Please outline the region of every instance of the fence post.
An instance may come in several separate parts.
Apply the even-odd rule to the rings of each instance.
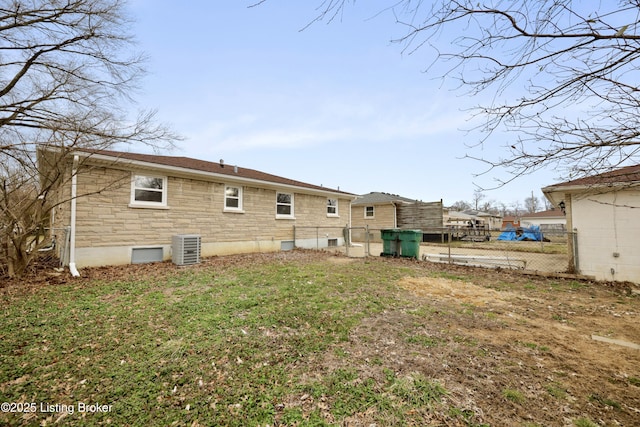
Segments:
[[[364,231],[366,234],[364,240],[366,246],[366,250],[365,257],[371,256],[371,243],[369,240],[369,224],[367,224]]]
[[[61,247],[59,256],[60,258],[60,267],[68,266],[69,262],[69,257],[70,235],[70,226],[64,227],[64,238],[62,247]]]
[[[576,273],[580,273],[579,260],[578,252],[578,248],[577,229],[575,228],[574,227],[573,232],[571,237],[572,241],[572,248],[573,252],[572,256],[573,260],[573,267]]]
[[[567,271],[570,273],[576,273],[575,257],[574,232],[568,230],[566,235],[567,241],[567,262],[568,260]]]
[[[345,251],[347,258],[349,255],[350,235],[350,233],[349,226],[350,225],[346,224],[343,232],[345,241]]]
[[[450,265],[452,263],[451,254],[451,248],[452,236],[452,232],[450,228],[448,231],[448,261]]]

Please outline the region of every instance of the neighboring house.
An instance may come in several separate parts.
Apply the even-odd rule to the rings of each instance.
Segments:
[[[445,208],[443,214],[443,222],[445,227],[454,228],[475,226],[478,218],[473,215],[459,211],[454,210]]]
[[[570,248],[575,255],[576,269],[582,274],[595,276],[598,280],[632,281],[640,284],[640,165],[634,165],[599,175],[565,182],[549,186],[542,189],[546,197],[557,207],[566,211],[566,226],[568,230],[577,230],[576,247],[572,248],[571,239]]]
[[[554,232],[562,232],[566,231],[566,215],[559,209],[552,209],[544,211],[522,215],[520,219],[520,223],[522,227],[539,226],[541,231],[544,233]]]
[[[396,195],[379,192],[372,192],[358,197],[351,203],[351,227],[356,228],[352,232],[352,241],[364,241],[366,232],[359,227],[369,227],[369,239],[373,241],[381,240],[380,229],[419,229],[428,234],[430,230],[442,228],[442,201],[432,202],[423,202]]]
[[[122,264],[170,259],[172,254],[172,238],[176,235],[200,235],[202,256],[283,250],[294,247],[294,226],[301,228],[296,232],[295,246],[314,247],[344,244],[344,227],[350,223],[350,203],[356,196],[349,193],[305,183],[245,168],[189,158],[109,151],[77,151],[67,158],[67,174],[71,175],[72,168],[78,168],[75,183],[69,179],[59,190],[66,200],[75,188],[77,196],[75,203],[65,202],[52,213],[53,228],[70,228],[69,250],[71,254],[70,265],[79,267]],[[51,152],[40,153],[40,168],[46,167]],[[321,239],[310,227],[324,227]]]
[[[461,227],[471,226],[477,228],[490,230],[499,229],[502,224],[502,216],[498,214],[493,214],[486,212],[475,210],[469,210],[461,212],[451,209],[444,209],[444,223],[446,226]]]
[[[501,229],[513,228],[516,228],[520,226],[520,218],[521,217],[508,215],[503,217]]]
[[[443,212],[443,224],[448,229],[447,233],[451,233],[451,238],[455,240],[467,240],[482,241],[490,239],[491,234],[490,231],[501,227],[502,223],[502,216],[475,210],[470,210],[461,212],[450,208],[445,208]]]
[[[481,220],[488,225],[490,230],[497,230],[501,228],[503,220],[503,216],[500,214],[495,214],[486,212],[476,211],[470,211],[473,213]]]

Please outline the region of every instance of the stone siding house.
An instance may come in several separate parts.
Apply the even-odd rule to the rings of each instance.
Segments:
[[[68,177],[58,191],[62,203],[53,210],[51,221],[53,230],[69,230],[67,241],[58,245],[65,253],[59,254],[74,267],[112,265],[172,259],[172,238],[177,235],[200,235],[202,256],[283,250],[297,247],[313,247],[344,244],[344,229],[350,222],[350,204],[355,196],[349,193],[306,183],[246,168],[190,158],[110,151],[78,151],[55,163],[63,162]],[[294,243],[294,227],[324,226],[322,238],[298,230]],[[41,169],[52,164],[52,152],[39,154]]]

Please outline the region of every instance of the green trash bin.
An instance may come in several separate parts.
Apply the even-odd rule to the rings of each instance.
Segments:
[[[422,239],[422,230],[399,230],[400,250],[400,256],[405,257],[409,257],[419,259],[420,243]]]
[[[399,237],[400,229],[382,229],[381,232],[381,237],[383,241],[383,251],[380,256],[387,256],[394,257],[400,255],[400,241]]]

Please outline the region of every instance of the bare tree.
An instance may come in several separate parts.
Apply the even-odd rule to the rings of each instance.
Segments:
[[[414,53],[421,49],[432,49],[436,63],[450,66],[444,71],[429,68],[442,76],[457,78],[461,88],[471,96],[486,95],[475,112],[483,119],[480,126],[481,136],[473,146],[488,144],[505,130],[512,138],[504,147],[504,155],[497,158],[468,155],[485,163],[499,186],[525,174],[550,166],[556,168],[563,178],[572,178],[606,171],[630,161],[637,161],[640,155],[640,77],[640,0],[585,2],[566,0],[446,0],[437,1],[390,0],[388,8],[398,23],[406,28],[406,34],[397,41],[403,43],[405,52]],[[321,0],[317,20],[331,21],[339,18],[352,1],[346,0]]]
[[[525,198],[524,203],[525,209],[527,213],[534,213],[539,211],[542,205],[539,198],[535,196],[532,193],[531,197]]]
[[[2,261],[9,274],[16,275],[23,273],[41,242],[39,238],[52,205],[51,195],[61,180],[71,178],[57,167],[45,178],[39,172],[35,154],[48,146],[54,148],[59,162],[75,149],[104,149],[120,144],[140,143],[158,148],[170,146],[176,137],[168,128],[154,123],[154,112],[143,112],[131,120],[130,111],[137,83],[144,73],[144,56],[134,53],[124,1],[117,0],[6,0],[0,6],[0,165],[0,242]]]
[[[504,202],[499,202],[498,205],[498,210],[499,212],[503,217],[511,214],[511,212],[508,207],[508,205]]]
[[[486,196],[483,192],[482,190],[478,188],[474,190],[472,204],[475,210],[479,210],[480,208],[480,202],[486,198]]]
[[[457,201],[451,205],[451,208],[457,211],[463,212],[464,211],[469,210],[473,207],[467,202],[462,200],[458,200],[460,201]]]
[[[498,215],[500,214],[500,210],[498,206],[498,203],[493,199],[489,199],[491,200],[484,201],[481,205],[479,210],[483,212],[489,213],[493,215]]]
[[[520,201],[515,200],[517,201],[512,202],[511,207],[512,207],[511,211],[510,211],[513,216],[517,217],[521,216],[524,212],[521,205]]]

